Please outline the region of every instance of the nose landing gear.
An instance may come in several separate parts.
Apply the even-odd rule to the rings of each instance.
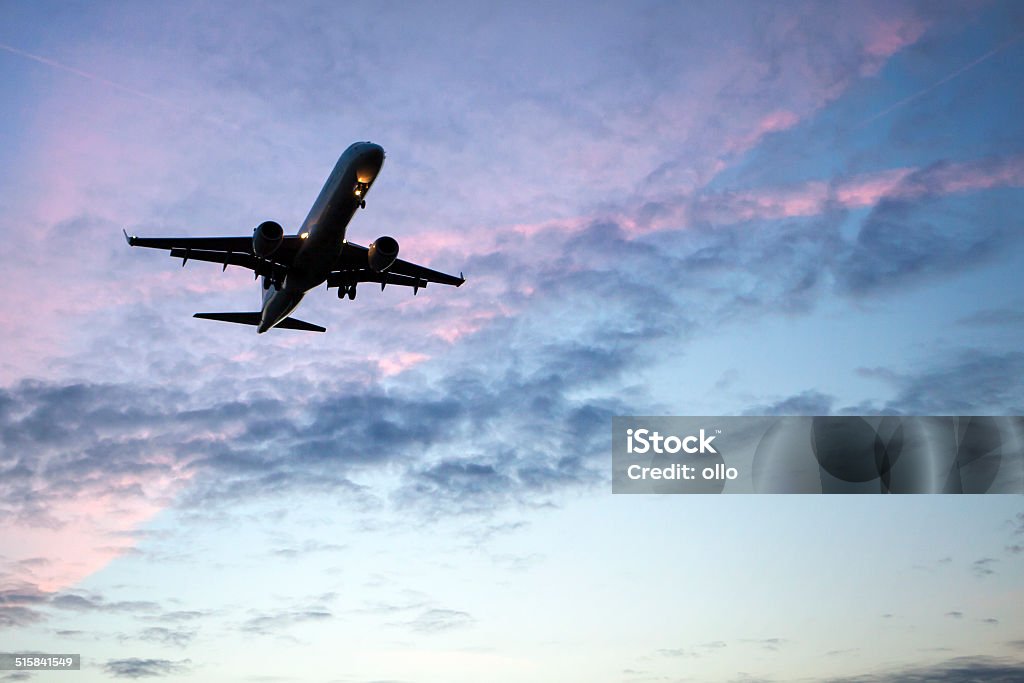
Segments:
[[[369,184],[362,182],[357,182],[353,190],[353,193],[359,203],[360,208],[365,209],[366,203],[364,197],[366,191],[368,190]]]

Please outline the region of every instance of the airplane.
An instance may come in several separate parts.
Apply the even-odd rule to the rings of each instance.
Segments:
[[[342,154],[296,235],[285,235],[283,227],[275,221],[264,221],[255,228],[251,237],[143,237],[124,235],[129,245],[169,250],[170,257],[181,258],[183,267],[190,259],[222,264],[222,272],[230,265],[251,269],[257,279],[262,276],[262,306],[259,312],[196,313],[193,317],[255,326],[260,334],[274,328],[326,332],[324,327],[289,317],[308,291],[322,284],[338,288],[338,298],[355,299],[357,284],[363,282],[380,283],[382,291],[388,284],[412,287],[414,295],[429,282],[460,287],[466,280],[461,274],[457,277],[398,259],[399,244],[392,236],[381,236],[366,248],[346,240],[346,230],[356,211],[366,206],[366,197],[383,164],[385,154],[382,146],[369,142],[355,142]]]

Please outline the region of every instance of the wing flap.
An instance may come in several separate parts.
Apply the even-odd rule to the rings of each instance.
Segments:
[[[181,258],[185,261],[190,260],[195,260],[243,267],[253,271],[259,275],[271,275],[272,266],[270,262],[259,259],[251,255],[243,253],[225,252],[175,247],[170,250],[169,255],[174,258]]]
[[[381,273],[368,269],[332,272],[328,277],[327,286],[334,287],[354,284],[364,282],[373,282],[388,285],[397,285],[418,288],[426,288],[428,280],[401,275],[394,274],[390,272]]]

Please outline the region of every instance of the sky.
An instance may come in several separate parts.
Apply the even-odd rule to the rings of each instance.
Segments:
[[[0,642],[5,650],[82,654],[80,673],[0,672],[0,681],[460,682],[837,681],[841,683],[1024,679],[1024,507],[1019,496],[614,496],[610,490],[612,415],[1023,415],[1024,249],[1024,6],[1017,2],[751,3],[55,3],[0,0],[0,330]],[[325,335],[253,329],[193,319],[194,311],[253,310],[260,292],[247,273],[126,247],[120,230],[140,235],[244,235],[268,219],[294,233],[341,152],[356,139],[381,143],[388,159],[347,235],[360,244],[393,234],[405,259],[468,277],[462,288],[362,290],[354,302],[311,291],[297,315],[329,329]]]

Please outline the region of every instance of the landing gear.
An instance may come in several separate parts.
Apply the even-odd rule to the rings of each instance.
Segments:
[[[347,295],[350,300],[354,300],[356,296],[356,284],[352,284],[348,285],[339,285],[338,290],[338,298],[341,299]]]
[[[357,182],[353,189],[353,193],[358,202],[360,208],[365,208],[365,201],[364,196],[369,187],[369,183]]]

